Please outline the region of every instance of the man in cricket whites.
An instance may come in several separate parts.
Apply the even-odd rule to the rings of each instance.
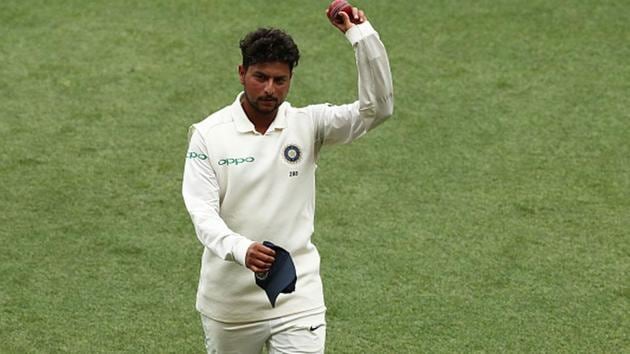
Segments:
[[[199,240],[204,245],[196,306],[200,313],[208,353],[260,353],[264,346],[269,353],[324,353],[326,326],[322,282],[319,275],[320,257],[311,239],[314,228],[316,162],[321,148],[328,145],[350,143],[380,124],[393,113],[393,85],[387,54],[379,36],[361,10],[353,7],[350,16],[343,11],[331,23],[345,35],[355,52],[358,75],[358,101],[344,105],[316,104],[300,108],[292,107],[285,99],[289,92],[293,70],[298,63],[299,50],[289,35],[279,29],[263,28],[247,34],[240,43],[243,58],[238,73],[243,90],[232,103],[191,127],[183,177],[183,198]],[[296,279],[294,291],[280,294],[273,306],[263,289],[256,284],[256,275],[269,271],[277,257],[274,250],[263,245],[263,241],[269,241],[287,251],[294,264]]]

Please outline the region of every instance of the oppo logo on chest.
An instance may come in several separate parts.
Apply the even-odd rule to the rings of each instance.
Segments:
[[[235,166],[245,164],[253,163],[255,160],[255,158],[250,156],[250,157],[227,158],[222,159],[217,162],[221,166]]]

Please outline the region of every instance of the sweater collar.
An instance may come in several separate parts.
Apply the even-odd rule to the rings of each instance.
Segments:
[[[240,92],[232,105],[232,114],[237,132],[241,133],[256,132],[254,125],[247,116],[241,104],[241,98],[244,92]],[[286,128],[286,109],[289,104],[285,101],[280,105],[276,116],[267,131],[280,130]]]

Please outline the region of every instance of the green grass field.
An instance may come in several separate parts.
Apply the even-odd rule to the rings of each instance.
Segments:
[[[318,211],[314,241],[320,250],[328,310],[328,353],[521,352],[630,353],[630,2],[602,0],[357,1],[377,28],[389,52],[396,92],[395,116],[356,144],[324,150],[318,174]],[[240,89],[236,68],[240,58],[237,41],[248,31],[264,24],[280,27],[291,33],[303,51],[289,99],[296,106],[322,102],[345,103],[357,97],[353,53],[341,34],[329,25],[323,13],[328,1],[80,1],[2,0],[0,12],[0,353],[202,353],[202,332],[194,304],[201,250],[179,194],[188,126],[230,102]]]

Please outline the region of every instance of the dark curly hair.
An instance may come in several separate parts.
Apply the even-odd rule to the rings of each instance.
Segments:
[[[265,63],[278,61],[288,64],[291,71],[298,65],[299,57],[299,51],[297,46],[289,34],[279,29],[273,28],[260,28],[255,31],[248,33],[240,42],[240,46],[243,60],[242,65],[247,69],[251,64]]]

